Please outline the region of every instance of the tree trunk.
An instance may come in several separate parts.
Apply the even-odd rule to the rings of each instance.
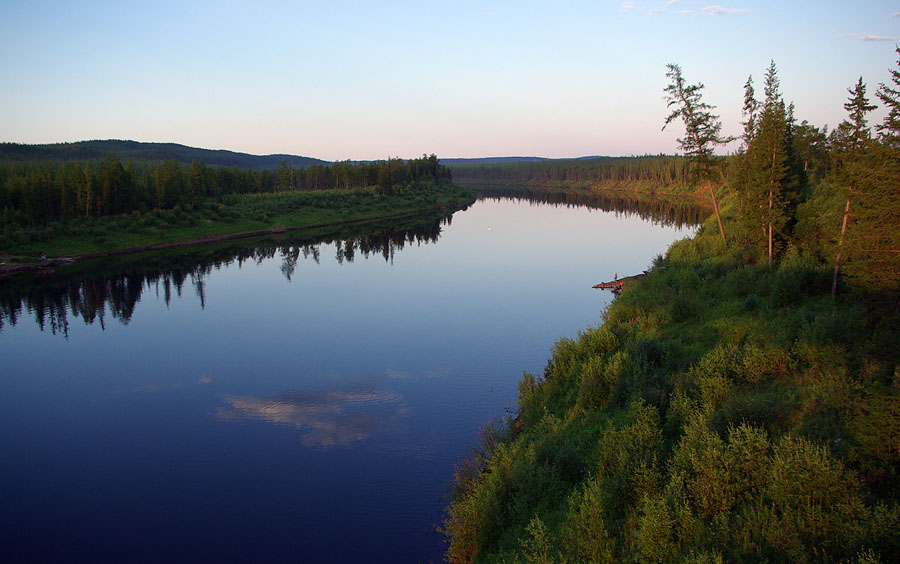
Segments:
[[[773,267],[773,244],[772,223],[771,219],[773,204],[773,191],[770,190],[769,197],[769,213],[770,219],[768,223],[768,265],[771,270]]]
[[[725,234],[720,214],[719,209],[712,185],[710,180],[707,180],[707,186],[709,190],[714,207],[715,212],[717,219],[720,232],[723,242],[727,245],[726,235]]]
[[[845,211],[842,222],[841,233],[838,244],[838,249],[833,277],[832,290],[832,295],[837,296],[837,288],[840,262],[841,258],[841,249],[848,221],[850,202],[849,195],[845,207]]]

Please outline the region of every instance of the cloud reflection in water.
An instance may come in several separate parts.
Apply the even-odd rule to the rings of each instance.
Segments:
[[[408,412],[399,395],[367,386],[357,385],[345,390],[288,391],[272,397],[225,397],[229,406],[220,408],[218,416],[222,421],[260,420],[291,427],[303,432],[302,442],[305,446],[323,448],[348,445],[367,438],[380,429],[399,419]]]

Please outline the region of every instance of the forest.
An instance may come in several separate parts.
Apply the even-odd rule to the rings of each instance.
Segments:
[[[599,157],[491,163],[449,164],[455,182],[465,185],[525,185],[538,188],[563,187],[567,189],[590,186],[601,189],[614,189],[618,187],[650,192],[661,191],[672,193],[690,188],[689,165],[684,157],[669,155],[648,155],[633,157]]]
[[[154,240],[169,234],[168,226],[199,227],[218,225],[200,231],[256,229],[270,225],[271,220],[290,211],[307,213],[313,223],[356,218],[365,213],[387,214],[405,208],[434,205],[448,194],[450,174],[434,154],[410,160],[395,159],[357,164],[345,162],[296,168],[283,161],[277,170],[254,170],[209,166],[198,160],[185,167],[171,159],[148,163],[123,162],[113,153],[98,161],[3,161],[0,166],[0,248],[8,252],[29,252],[60,239],[93,237],[100,249],[127,232],[140,232]],[[283,226],[297,226],[290,218],[281,218]],[[250,221],[246,226],[235,224],[241,220]],[[323,211],[332,210],[339,215],[329,214]]]
[[[480,443],[456,468],[452,497],[443,524],[449,562],[603,563],[624,562],[839,562],[864,564],[900,562],[900,182],[900,60],[871,98],[862,79],[847,88],[846,119],[830,132],[796,121],[794,106],[783,99],[775,63],[766,70],[759,100],[751,77],[745,84],[742,147],[728,158],[715,155],[715,148],[727,142],[714,107],[703,100],[703,83],[688,84],[678,65],[668,65],[667,126],[683,124],[685,134],[679,141],[691,187],[708,199],[714,210],[695,237],[679,241],[651,262],[649,276],[629,284],[605,311],[600,325],[556,341],[542,375],[524,374],[519,383],[518,410],[484,426]],[[887,112],[873,130],[867,118],[878,104]]]
[[[296,168],[283,160],[277,169],[260,171],[208,166],[202,161],[193,161],[188,168],[171,159],[146,164],[122,163],[114,152],[99,161],[73,162],[45,161],[5,161],[0,164],[0,203],[4,225],[45,225],[52,221],[78,216],[97,216],[170,209],[179,206],[185,209],[195,208],[205,199],[237,194],[377,187],[382,194],[389,194],[396,186],[424,180],[450,179],[449,170],[438,163],[435,155],[410,160],[394,159],[369,163],[340,162],[329,165],[314,164],[304,168]]]

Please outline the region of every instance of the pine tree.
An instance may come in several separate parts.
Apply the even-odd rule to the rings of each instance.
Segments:
[[[725,144],[733,140],[721,136],[721,123],[718,116],[711,112],[716,108],[702,101],[701,91],[705,86],[701,83],[691,85],[685,84],[680,66],[668,63],[666,76],[672,81],[664,90],[668,108],[673,108],[665,122],[663,130],[673,121],[680,118],[685,126],[685,138],[678,139],[679,147],[694,166],[694,171],[705,181],[711,196],[723,242],[727,241],[712,183],[713,178],[718,171],[714,153],[715,146]]]

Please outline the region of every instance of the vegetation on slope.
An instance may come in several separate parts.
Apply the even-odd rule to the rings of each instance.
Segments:
[[[482,447],[457,469],[455,497],[444,526],[450,538],[448,556],[452,562],[825,562],[835,561],[890,562],[900,558],[900,359],[900,317],[877,295],[855,293],[835,300],[830,294],[830,275],[809,258],[791,250],[774,271],[723,253],[714,226],[707,225],[702,236],[677,243],[654,263],[651,276],[627,289],[606,311],[603,326],[557,342],[542,377],[525,374],[519,385],[519,417],[486,427]]]
[[[557,342],[542,376],[525,374],[519,384],[519,416],[487,425],[480,448],[457,468],[453,498],[444,523],[450,562],[849,562],[900,562],[900,197],[900,92],[882,85],[877,94],[890,112],[873,139],[864,119],[870,108],[862,81],[849,90],[848,119],[829,135],[807,127],[811,144],[800,144],[792,107],[781,99],[774,64],[766,74],[765,101],[755,101],[751,80],[747,80],[744,148],[729,162],[712,163],[731,183],[718,188],[722,223],[710,218],[695,238],[678,242],[654,262],[649,276],[630,286],[607,308],[601,326]],[[900,88],[900,71],[892,81]]]

